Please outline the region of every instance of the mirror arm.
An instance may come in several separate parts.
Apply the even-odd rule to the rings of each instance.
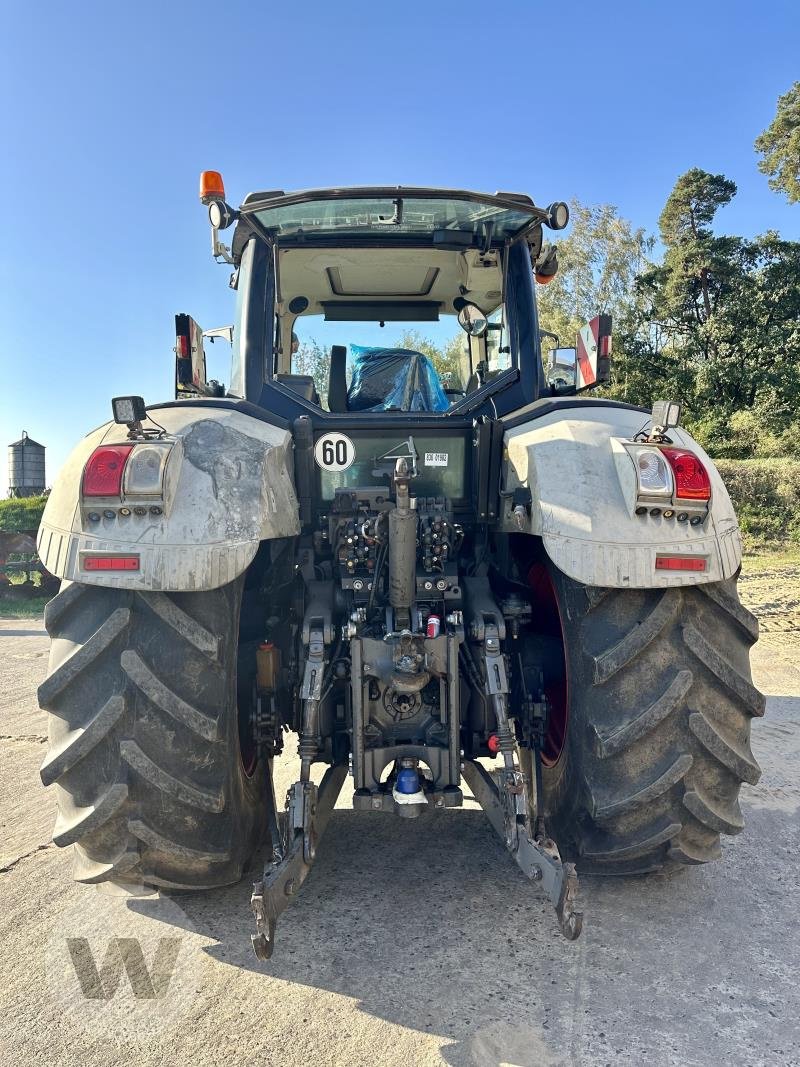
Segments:
[[[219,231],[217,227],[212,226],[211,230],[212,240],[212,256],[217,263],[226,263],[232,265],[236,265],[232,256],[230,248],[220,241],[219,236]]]

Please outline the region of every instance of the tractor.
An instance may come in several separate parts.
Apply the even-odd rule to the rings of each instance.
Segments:
[[[758,625],[736,596],[742,546],[734,509],[714,464],[680,424],[680,406],[666,398],[647,410],[594,394],[612,375],[610,317],[600,312],[566,348],[538,325],[536,290],[558,271],[557,247],[543,236],[569,224],[566,203],[540,207],[528,196],[407,186],[253,192],[233,209],[217,171],[201,176],[201,200],[208,208],[214,259],[227,266],[235,299],[234,325],[204,332],[189,314],[176,315],[175,398],[151,405],[136,395],[112,398],[113,420],[90,432],[74,449],[50,494],[37,538],[41,561],[63,585],[44,613],[52,650],[38,701],[49,714],[49,747],[40,775],[57,796],[56,845],[73,847],[77,880],[154,891],[202,890],[238,882],[264,846],[267,861],[252,894],[255,956],[271,957],[278,918],[308,876],[336,799],[349,776],[355,810],[442,819],[471,791],[519,867],[552,903],[562,934],[573,940],[581,931],[577,870],[627,876],[715,860],[722,835],[742,831],[739,786],[760,776],[749,742],[751,719],[765,711],[748,664]],[[205,342],[231,342],[229,385],[207,379]],[[299,755],[297,779],[279,803],[272,768],[289,744]]]

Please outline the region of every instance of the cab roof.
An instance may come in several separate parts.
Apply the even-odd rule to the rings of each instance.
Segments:
[[[267,236],[284,244],[311,240],[352,239],[372,242],[417,239],[427,243],[495,246],[520,235],[543,221],[548,215],[525,194],[500,192],[494,194],[424,187],[368,186],[321,189],[294,192],[272,191],[249,193],[242,203],[239,215]]]

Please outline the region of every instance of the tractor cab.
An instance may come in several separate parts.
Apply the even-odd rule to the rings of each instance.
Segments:
[[[550,391],[543,372],[533,285],[538,260],[547,278],[555,272],[554,257],[542,257],[542,224],[562,228],[569,218],[565,204],[541,210],[528,196],[399,187],[256,193],[248,195],[237,212],[226,205],[219,185],[204,196],[210,207],[215,255],[233,263],[238,297],[233,339],[233,369],[228,392],[292,420],[307,413],[315,424],[407,417],[432,420],[512,411]],[[219,242],[218,230],[236,221],[230,250]]]
[[[232,370],[226,400],[244,402],[293,431],[302,525],[307,529],[325,519],[339,491],[386,485],[385,456],[406,457],[417,495],[446,501],[452,514],[469,516],[478,501],[480,521],[492,521],[497,515],[503,417],[554,391],[545,377],[533,281],[548,282],[558,269],[554,249],[543,244],[543,226],[561,230],[568,222],[568,206],[559,202],[543,210],[523,194],[488,194],[425,188],[379,187],[248,194],[238,211],[226,204],[221,179],[212,171],[201,177],[201,199],[208,204],[214,257],[235,267],[230,283],[237,291],[236,320],[231,330]],[[219,397],[223,390],[205,388],[202,339],[225,331],[202,332],[188,316],[178,316],[178,395],[185,399],[205,391]],[[230,248],[220,241],[220,231],[234,226]]]

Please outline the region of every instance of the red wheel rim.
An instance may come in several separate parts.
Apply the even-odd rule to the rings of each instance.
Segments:
[[[243,712],[241,701],[241,694],[237,700],[237,723],[239,758],[243,772],[247,778],[252,778],[255,773],[258,762],[257,748],[253,737],[249,711]]]

